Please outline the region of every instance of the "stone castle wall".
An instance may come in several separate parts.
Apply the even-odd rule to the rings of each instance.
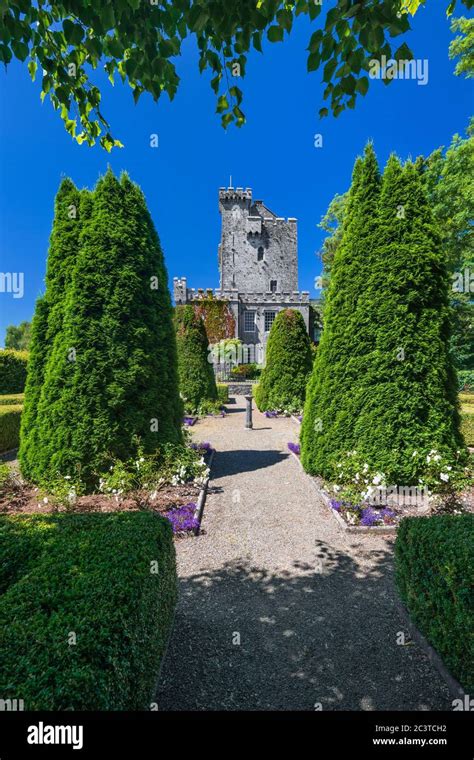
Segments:
[[[222,222],[221,240],[219,247],[220,283],[222,290],[238,289],[239,293],[265,292],[270,290],[272,279],[276,282],[276,292],[297,290],[297,220],[293,218],[286,219],[274,216],[260,201],[253,202],[251,189],[235,188],[220,188],[219,195],[219,206]]]

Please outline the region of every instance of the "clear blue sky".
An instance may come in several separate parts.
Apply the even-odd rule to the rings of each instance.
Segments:
[[[429,152],[448,143],[455,132],[464,132],[472,109],[473,83],[454,76],[454,63],[448,59],[448,46],[452,37],[445,15],[445,2],[430,1],[414,18],[414,31],[404,37],[417,56],[429,60],[429,83],[422,87],[414,81],[372,82],[367,96],[359,100],[355,110],[320,121],[317,114],[322,103],[321,73],[306,73],[306,50],[310,34],[318,26],[300,18],[290,37],[282,44],[266,44],[264,54],[252,53],[242,85],[247,123],[240,131],[231,126],[226,134],[221,127],[207,75],[198,75],[196,50],[192,41],[185,45],[178,67],[183,82],[172,104],[165,98],[157,105],[146,95],[135,107],[128,87],[117,82],[114,89],[104,80],[103,111],[126,148],[107,154],[98,146],[91,148],[74,144],[47,100],[41,105],[38,84],[32,85],[25,67],[16,63],[0,71],[0,271],[25,272],[25,297],[14,300],[11,294],[0,294],[0,342],[3,346],[6,325],[31,318],[37,296],[42,292],[54,197],[62,175],[69,175],[79,187],[92,187],[109,162],[115,171],[127,170],[144,191],[164,249],[170,277],[186,275],[191,287],[214,287],[218,285],[217,248],[220,232],[217,192],[232,176],[234,185],[249,186],[277,215],[298,217],[300,287],[315,296],[314,279],[322,267],[316,255],[324,235],[316,226],[334,194],[347,190],[354,159],[371,137],[382,165],[393,150],[403,158]],[[150,133],[159,133],[160,148],[149,148]],[[323,133],[323,148],[314,148],[314,133]]]

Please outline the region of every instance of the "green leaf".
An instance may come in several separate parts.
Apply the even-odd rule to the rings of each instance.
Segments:
[[[348,10],[344,13],[344,17],[347,18],[351,18],[357,14],[362,8],[362,4],[361,3],[357,3],[351,6],[350,6]]]
[[[35,60],[30,60],[28,64],[28,70],[30,74],[32,81],[35,81],[36,74],[37,68],[37,61]]]
[[[337,66],[337,59],[334,58],[328,61],[325,66],[323,72],[323,81],[328,82],[330,81],[334,73]]]
[[[202,6],[198,5],[193,5],[189,14],[189,19],[188,23],[191,30],[197,32],[201,32],[206,25],[209,18],[209,14]]]
[[[283,40],[284,33],[283,29],[279,26],[272,26],[268,29],[267,36],[270,42],[277,42]]]
[[[307,64],[307,68],[308,72],[317,70],[319,67],[321,60],[319,53],[315,52],[311,53],[308,57]]]
[[[0,61],[4,63],[4,64],[8,64],[10,62],[12,57],[12,53],[10,49],[7,45],[0,45]]]
[[[456,4],[456,0],[452,0],[449,5],[446,12],[447,17],[450,17],[454,11]]]
[[[357,82],[356,87],[356,91],[363,95],[364,97],[367,92],[369,87],[369,81],[367,77],[363,75]]]
[[[218,99],[216,111],[219,113],[221,113],[228,110],[229,108],[229,104],[226,95],[221,95]]]
[[[327,117],[329,113],[328,108],[324,108],[326,107],[319,109],[319,117],[322,118]]]
[[[63,22],[63,30],[65,38],[67,43],[71,45],[77,45],[81,43],[84,36],[83,28],[80,25],[73,22],[69,19],[65,19]]]
[[[410,60],[413,58],[413,54],[411,50],[406,43],[403,43],[397,50],[394,55],[395,60],[399,61],[400,60]]]
[[[311,53],[315,52],[319,50],[320,43],[323,37],[323,33],[322,30],[317,30],[312,34],[308,48]]]
[[[276,15],[279,25],[289,33],[292,29],[293,17],[292,13],[289,10],[283,9],[278,11]]]
[[[17,40],[12,40],[11,47],[14,54],[16,58],[23,62],[29,54],[29,48],[27,44],[21,41]]]
[[[261,39],[261,32],[256,31],[252,36],[253,45],[254,47],[258,52],[262,52]]]

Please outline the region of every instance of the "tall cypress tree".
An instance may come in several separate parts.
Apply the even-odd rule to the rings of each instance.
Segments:
[[[402,168],[398,159],[391,155],[384,173],[378,215],[377,243],[373,251],[367,285],[359,306],[372,326],[375,339],[372,350],[368,352],[355,399],[359,411],[354,429],[357,450],[371,468],[383,471],[392,482],[407,485],[417,481],[426,465],[425,454],[435,448],[454,462],[456,451],[463,446],[459,428],[456,379],[449,352],[450,325],[449,278],[438,232],[417,171],[411,162]]]
[[[256,393],[256,402],[260,411],[275,409],[281,410],[290,409],[294,411],[302,409],[304,404],[306,387],[312,366],[312,359],[309,338],[303,318],[299,311],[292,309],[286,309],[278,313],[272,325],[268,339],[266,354],[266,363]]]
[[[124,175],[119,182],[110,171],[98,182],[81,237],[81,246],[68,295],[63,330],[58,334],[47,366],[38,412],[35,480],[46,484],[58,472],[65,475],[80,469],[80,477],[91,488],[99,475],[113,458],[128,459],[137,453],[137,438],[146,451],[152,452],[160,442],[180,442],[182,409],[178,391],[175,342],[167,274],[160,245],[141,191]]]
[[[369,142],[362,157],[355,162],[341,242],[334,257],[326,302],[324,328],[307,390],[301,433],[301,457],[303,465],[308,472],[332,477],[334,463],[342,452],[354,448],[354,424],[357,408],[354,402],[356,388],[364,367],[366,354],[374,340],[369,319],[359,307],[359,301],[367,284],[377,227],[377,211],[380,189],[380,175],[374,150]]]
[[[196,411],[202,401],[217,401],[217,389],[212,365],[208,360],[208,350],[209,342],[203,320],[190,304],[175,307],[175,323],[177,342],[180,391],[188,411]]]
[[[34,470],[37,443],[35,439],[37,430],[36,421],[39,400],[44,379],[44,372],[56,337],[63,327],[65,303],[78,253],[82,218],[80,207],[81,193],[70,179],[66,178],[61,183],[55,199],[54,216],[47,265],[45,294],[38,299],[33,320],[24,409],[22,414],[20,450],[19,454],[22,470],[26,477],[31,477]]]

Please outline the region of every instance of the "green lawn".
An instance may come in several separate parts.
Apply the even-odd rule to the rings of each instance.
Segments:
[[[467,445],[474,446],[474,393],[463,391],[460,395],[462,419],[462,429]]]

